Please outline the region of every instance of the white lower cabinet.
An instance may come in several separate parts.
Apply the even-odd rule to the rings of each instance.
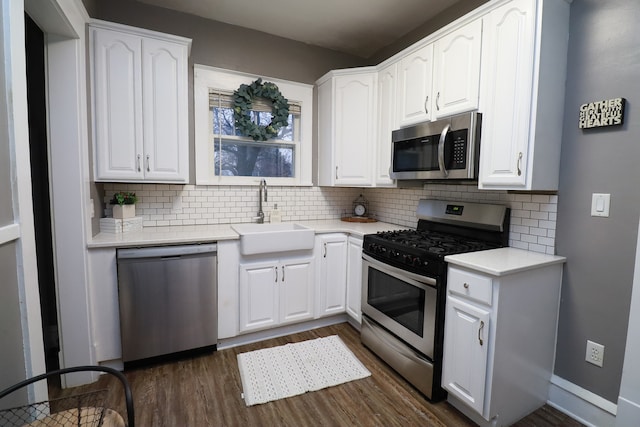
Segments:
[[[317,317],[321,317],[345,312],[345,307],[347,271],[347,236],[344,234],[333,233],[331,234],[320,235],[316,237],[316,250],[317,268],[316,283],[317,307],[316,309]]]
[[[100,362],[121,359],[122,355],[121,346],[117,276],[116,248],[96,248],[87,251],[90,276],[89,285],[89,309],[91,313],[92,326],[91,330],[95,351],[95,361]]]
[[[512,424],[545,404],[548,394],[553,365],[562,270],[562,264],[532,266],[525,270],[492,275],[450,264],[448,272],[443,362],[442,386],[449,392],[448,401],[480,425],[502,426]]]
[[[346,307],[347,314],[358,323],[361,323],[361,309],[362,287],[362,249],[363,239],[349,236],[348,240],[347,257],[347,284]]]
[[[247,332],[305,320],[313,318],[314,264],[313,257],[295,257],[290,258],[272,259],[240,263],[239,296],[240,332]]]
[[[482,413],[484,404],[485,392],[485,383],[488,351],[487,334],[489,326],[491,312],[467,303],[460,299],[450,296],[447,299],[446,321],[448,337],[446,344],[448,358],[443,375],[443,382],[450,393],[454,394],[478,413]]]

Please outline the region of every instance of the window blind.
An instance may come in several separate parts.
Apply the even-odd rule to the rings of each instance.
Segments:
[[[233,92],[222,91],[218,90],[209,90],[209,107],[233,108]],[[252,110],[263,112],[272,112],[272,103],[266,99],[262,98],[254,98],[252,101]],[[289,101],[289,113],[295,115],[300,115],[301,109],[300,103]]]

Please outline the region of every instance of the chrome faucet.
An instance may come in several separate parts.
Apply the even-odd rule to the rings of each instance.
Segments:
[[[256,220],[260,224],[264,223],[264,213],[262,208],[262,204],[263,192],[264,190],[264,201],[267,202],[267,184],[265,179],[260,180],[259,189],[259,208]]]

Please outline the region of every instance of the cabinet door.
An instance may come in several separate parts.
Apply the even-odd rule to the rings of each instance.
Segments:
[[[490,312],[467,303],[459,299],[449,296],[446,302],[446,309],[442,384],[444,388],[482,415],[484,404],[487,367],[487,359],[489,342]]]
[[[318,288],[318,312],[319,316],[324,316],[342,313],[345,311],[346,288],[347,272],[347,239],[346,235],[336,235],[332,236],[324,236],[320,237],[319,260],[320,270],[317,284]]]
[[[187,46],[154,39],[144,39],[142,48],[144,96],[144,167],[146,180],[188,182],[188,156],[187,81]]]
[[[375,143],[376,127],[376,118],[375,114],[376,106],[376,73],[364,73],[360,74],[339,76],[335,77],[335,128],[334,143],[335,165],[335,185],[356,185],[369,186],[373,184],[372,173],[372,147]]]
[[[142,165],[143,147],[142,112],[141,51],[141,37],[119,32],[100,29],[92,29],[93,43],[93,66],[92,70],[93,86],[95,140],[96,180],[141,180],[144,176]]]
[[[271,327],[279,324],[279,283],[281,276],[278,263],[273,261],[240,264],[239,298],[240,304],[240,328],[242,332]]]
[[[391,137],[392,131],[398,128],[396,109],[397,64],[392,64],[379,72],[378,79],[378,117],[377,154],[376,158],[375,185],[389,186],[394,185],[395,181],[390,178],[391,156],[392,149],[391,142]]]
[[[434,48],[434,113],[436,118],[478,109],[480,71],[480,59],[482,31],[482,20],[478,19],[436,41]]]
[[[432,116],[432,110],[431,106],[432,100],[431,96],[433,79],[432,69],[433,65],[433,45],[429,44],[415,52],[402,59],[399,66],[397,106],[398,106],[399,122],[399,126],[405,126],[425,121],[430,120]]]
[[[532,91],[533,83],[535,27],[535,0],[514,0],[488,14],[484,19],[482,98],[481,105],[483,116],[483,122],[479,177],[479,188],[526,188],[527,179]]]
[[[347,272],[347,314],[349,315],[359,323],[361,322],[361,310],[362,286],[362,240],[351,237],[350,236],[348,241]]]
[[[313,258],[305,258],[307,259],[287,260],[281,260],[279,281],[280,303],[279,318],[281,323],[291,323],[313,318],[313,303],[314,277]]]

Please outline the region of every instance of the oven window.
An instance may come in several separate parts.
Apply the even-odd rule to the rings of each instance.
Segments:
[[[408,283],[373,268],[369,268],[368,277],[368,304],[419,336],[423,338],[425,298],[425,291]]]

